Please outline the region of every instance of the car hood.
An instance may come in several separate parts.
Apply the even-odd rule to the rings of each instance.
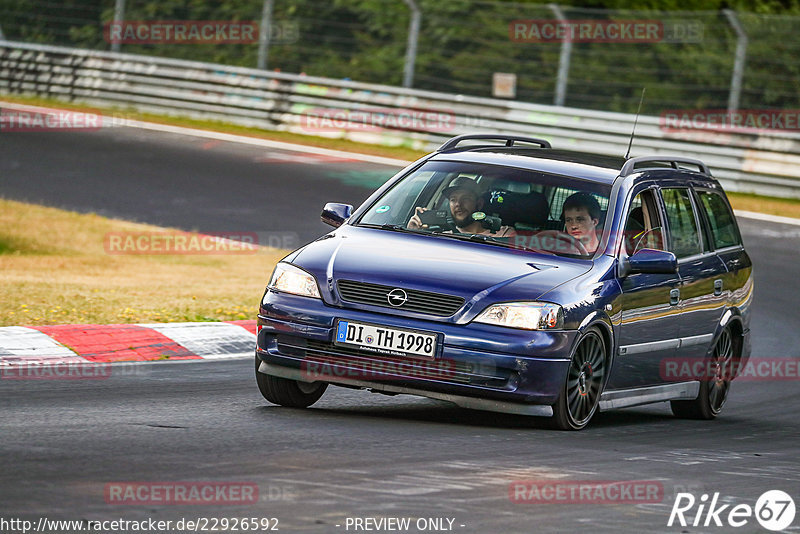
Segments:
[[[534,300],[553,288],[590,270],[593,262],[506,248],[495,245],[458,240],[440,236],[401,233],[382,229],[355,227],[346,225],[308,245],[291,258],[292,263],[310,272],[317,278],[324,299],[328,304],[342,305],[334,291],[335,283],[341,280],[349,280],[458,296],[464,298],[467,304],[462,314],[470,308],[480,310],[488,303],[515,300]]]

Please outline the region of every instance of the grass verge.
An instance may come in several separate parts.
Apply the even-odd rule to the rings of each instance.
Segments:
[[[142,233],[170,231],[163,228],[0,199],[0,302],[0,326],[84,323],[100,324],[149,322],[206,321],[253,319],[268,276],[275,264],[288,251],[274,249],[211,255],[146,255],[110,254],[106,252],[106,237],[109,233],[129,232]]]
[[[787,199],[750,194],[729,192],[727,194],[734,209],[756,212],[786,217],[800,218],[800,199]]]

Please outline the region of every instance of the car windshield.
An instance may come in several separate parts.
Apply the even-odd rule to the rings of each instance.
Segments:
[[[495,165],[445,161],[429,161],[402,179],[371,205],[358,222],[358,226],[379,227],[390,231],[417,232],[448,238],[474,240],[515,248],[583,258],[593,256],[598,247],[600,233],[605,221],[611,185],[535,171]]]

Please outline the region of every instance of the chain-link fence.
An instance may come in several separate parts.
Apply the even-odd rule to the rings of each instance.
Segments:
[[[212,1],[100,0],[0,0],[0,29],[6,39],[98,49],[112,49],[115,32],[108,30],[117,10],[117,46],[124,52],[154,55],[252,67],[259,65],[259,56],[270,70],[393,85],[403,85],[409,47],[414,51],[413,88],[477,96],[504,96],[526,102],[635,113],[643,86],[648,90],[641,111],[654,116],[675,109],[799,109],[800,105],[800,40],[796,35],[800,17],[724,12],[674,12],[603,10],[529,3],[415,0],[238,0]],[[132,23],[173,21],[235,21],[272,29],[246,39],[202,39],[182,42],[153,36],[155,32],[125,34]],[[419,39],[408,39],[415,6],[419,13]],[[495,84],[495,73],[506,73],[503,87]]]

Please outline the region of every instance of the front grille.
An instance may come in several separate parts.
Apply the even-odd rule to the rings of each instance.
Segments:
[[[430,292],[408,289],[403,289],[407,295],[407,300],[402,306],[392,306],[387,299],[387,295],[398,287],[346,280],[339,280],[337,284],[342,300],[352,302],[415,312],[444,317],[452,316],[466,301],[461,297]]]
[[[383,356],[363,352],[353,348],[340,346],[325,342],[279,334],[276,339],[279,353],[304,359],[304,370],[310,372],[320,372],[369,381],[383,381],[393,379],[382,375],[389,374],[398,377],[412,379],[423,379],[462,384],[478,385],[500,389],[507,389],[512,372],[507,369],[501,369],[478,362],[447,360],[423,360]]]

